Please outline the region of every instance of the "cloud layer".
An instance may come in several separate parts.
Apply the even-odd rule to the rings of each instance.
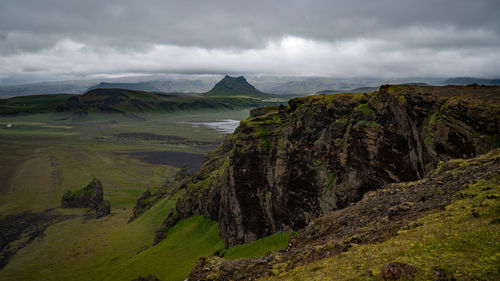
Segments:
[[[23,78],[44,79],[66,79],[146,73],[252,73],[298,75],[322,75],[344,77],[362,76],[381,77],[438,76],[476,76],[493,77],[500,75],[500,2],[496,0],[447,0],[421,1],[399,0],[301,1],[297,0],[251,1],[192,0],[188,1],[145,1],[123,0],[119,1],[27,0],[3,0],[0,4],[0,79],[6,80]]]

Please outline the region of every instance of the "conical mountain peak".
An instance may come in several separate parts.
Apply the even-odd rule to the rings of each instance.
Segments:
[[[242,96],[261,97],[265,97],[266,94],[256,89],[253,85],[249,84],[245,77],[241,76],[237,77],[233,77],[226,75],[223,79],[218,82],[211,90],[203,95],[210,96]]]

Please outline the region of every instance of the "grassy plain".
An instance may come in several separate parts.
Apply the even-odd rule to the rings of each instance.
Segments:
[[[0,216],[29,211],[36,212],[59,207],[62,194],[67,190],[81,189],[95,177],[100,179],[104,187],[104,197],[111,202],[112,215],[97,220],[86,217],[87,210],[77,209],[57,209],[57,212],[81,216],[49,226],[44,233],[14,255],[7,266],[0,270],[0,280],[130,280],[137,277],[154,274],[162,280],[184,280],[199,257],[212,255],[216,251],[224,248],[224,244],[219,235],[217,223],[203,217],[193,217],[180,222],[168,232],[166,239],[152,247],[155,230],[174,206],[177,196],[169,200],[165,198],[131,223],[127,223],[137,198],[146,189],[155,190],[176,173],[179,167],[147,162],[130,156],[137,152],[173,151],[198,154],[202,155],[223,140],[225,134],[208,128],[196,127],[180,122],[191,121],[214,121],[226,119],[242,120],[248,116],[249,110],[234,111],[197,111],[174,114],[149,114],[146,121],[130,120],[93,114],[84,120],[71,121],[65,116],[49,114],[0,118]],[[228,258],[256,256],[285,247],[289,234],[278,234],[262,241],[225,250]],[[120,134],[137,134],[147,137],[131,138],[119,138]]]
[[[65,191],[82,188],[94,177],[99,178],[103,184],[106,198],[111,202],[112,208],[131,208],[140,193],[147,189],[154,190],[162,185],[167,178],[173,176],[178,168],[163,164],[151,164],[126,154],[130,152],[155,151],[180,151],[203,154],[223,139],[224,135],[208,128],[194,127],[188,124],[179,123],[179,121],[206,121],[235,118],[243,119],[248,111],[227,112],[203,112],[162,115],[151,115],[147,121],[119,120],[110,120],[100,116],[93,116],[85,121],[74,122],[68,121],[54,121],[62,118],[56,115],[43,115],[0,118],[0,190],[3,194],[0,198],[0,214],[6,214],[29,210],[38,211],[59,206],[61,196]],[[185,138],[180,142],[175,142],[141,139],[119,139],[115,136],[121,133],[150,133]],[[210,144],[204,146],[196,145],[200,143]]]

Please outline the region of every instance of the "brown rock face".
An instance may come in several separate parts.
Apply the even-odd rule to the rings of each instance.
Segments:
[[[381,188],[384,184],[416,180],[422,177],[436,166],[438,162],[454,158],[470,158],[499,145],[500,87],[467,87],[457,86],[435,87],[403,86],[382,86],[378,92],[362,94],[345,94],[323,95],[293,99],[285,106],[260,109],[253,111],[249,119],[242,121],[235,133],[228,136],[223,144],[207,156],[201,169],[179,188],[186,188],[186,195],[177,202],[176,218],[180,219],[195,215],[204,215],[219,222],[220,232],[227,246],[250,242],[277,232],[302,229],[313,219],[323,214],[346,207],[351,203],[359,201],[366,192]],[[394,217],[404,211],[405,205],[391,211]],[[160,233],[169,227],[162,227]]]
[[[111,213],[111,209],[109,201],[105,200],[103,200],[96,208],[96,218],[99,218],[107,215]]]
[[[403,277],[409,277],[413,276],[416,271],[416,268],[410,265],[398,262],[392,262],[383,266],[378,276],[380,280],[397,280]]]

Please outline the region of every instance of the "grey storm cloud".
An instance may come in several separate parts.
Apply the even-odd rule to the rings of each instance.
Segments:
[[[205,0],[168,1],[162,0],[121,0],[117,1],[89,0],[84,1],[66,0],[1,0],[0,5],[0,78],[40,73],[46,75],[75,77],[102,74],[165,72],[192,73],[222,73],[230,71],[245,73],[342,75],[347,76],[436,75],[440,76],[467,75],[495,76],[499,74],[500,48],[500,0],[378,0],[323,1],[275,0],[271,1]]]

